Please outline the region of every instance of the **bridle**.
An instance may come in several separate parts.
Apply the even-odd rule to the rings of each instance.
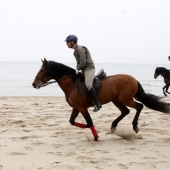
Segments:
[[[64,80],[72,77],[76,75],[76,73],[68,77],[62,77],[58,80],[51,81],[44,83],[42,82],[44,81],[42,81],[47,73],[48,73],[49,71],[52,76],[53,74],[48,66],[49,65],[45,66],[47,70],[45,72],[42,77],[36,76],[36,80],[37,78],[40,82],[38,86],[36,87],[38,88],[45,87],[46,86],[57,82],[58,83]]]
[[[45,87],[45,86],[58,82],[55,80],[56,81],[52,81],[44,83],[41,81],[43,80],[45,76],[48,71],[47,69],[42,77],[36,76],[36,80],[37,78],[40,82],[37,87],[38,88]]]
[[[156,68],[154,76],[154,78],[157,78],[160,74],[161,73],[157,73],[159,72],[158,69],[159,68]]]

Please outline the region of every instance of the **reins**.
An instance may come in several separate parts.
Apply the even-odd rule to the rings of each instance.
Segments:
[[[46,82],[46,83],[41,86],[44,87],[51,84],[58,82],[56,81],[49,81],[51,82]]]
[[[71,78],[76,75],[76,73],[72,75],[67,77],[66,75],[66,77],[62,77],[58,80],[46,82],[47,83],[42,83],[42,79],[44,78],[45,74],[40,78],[41,77],[36,76],[36,78],[38,78],[41,82],[41,87],[45,87],[46,86],[57,82],[58,83],[66,79]],[[49,66],[50,65],[45,65],[45,66],[47,70],[46,72],[50,72],[50,73],[53,77],[54,75]]]
[[[41,86],[44,87],[46,86],[57,82],[58,83],[64,80],[72,77],[76,75],[77,74],[73,74],[72,76],[67,77],[63,77],[58,80],[46,82],[46,83]]]

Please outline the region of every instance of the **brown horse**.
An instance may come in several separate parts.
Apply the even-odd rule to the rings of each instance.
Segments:
[[[108,76],[99,81],[98,82],[98,95],[100,100],[102,104],[107,104],[105,103],[111,102],[121,111],[121,115],[116,118],[112,123],[111,130],[114,131],[119,122],[127,115],[128,115],[130,111],[126,106],[136,109],[136,113],[132,123],[133,125],[133,130],[138,134],[138,119],[141,111],[143,107],[143,104],[149,108],[158,111],[166,113],[170,113],[170,104],[160,101],[160,97],[150,94],[146,94],[143,89],[140,83],[136,79],[129,75],[123,74],[118,74],[116,75]],[[69,121],[73,125],[82,128],[90,128],[94,137],[94,140],[97,141],[98,139],[98,135],[93,124],[91,117],[88,111],[88,107],[94,106],[93,100],[89,97],[88,93],[84,88],[84,86],[79,75],[77,75],[75,70],[63,64],[52,61],[48,61],[44,58],[43,64],[40,70],[37,74],[33,83],[33,87],[38,89],[48,84],[51,79],[55,79],[58,84],[65,94],[67,103],[72,107],[72,113]],[[78,115],[80,111],[88,124],[83,124],[74,121]],[[134,98],[140,102],[135,101]]]

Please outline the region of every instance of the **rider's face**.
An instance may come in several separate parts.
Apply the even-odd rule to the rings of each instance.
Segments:
[[[69,47],[67,48],[71,48],[71,42],[66,42],[66,45]]]

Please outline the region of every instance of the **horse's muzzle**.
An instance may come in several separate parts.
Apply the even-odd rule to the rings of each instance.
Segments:
[[[155,80],[158,76],[157,74],[154,74],[154,75]]]
[[[34,83],[31,85],[35,88],[36,88],[36,84]]]
[[[41,82],[37,85],[35,84],[37,83],[33,83],[32,86],[37,89],[39,89],[45,85]]]

